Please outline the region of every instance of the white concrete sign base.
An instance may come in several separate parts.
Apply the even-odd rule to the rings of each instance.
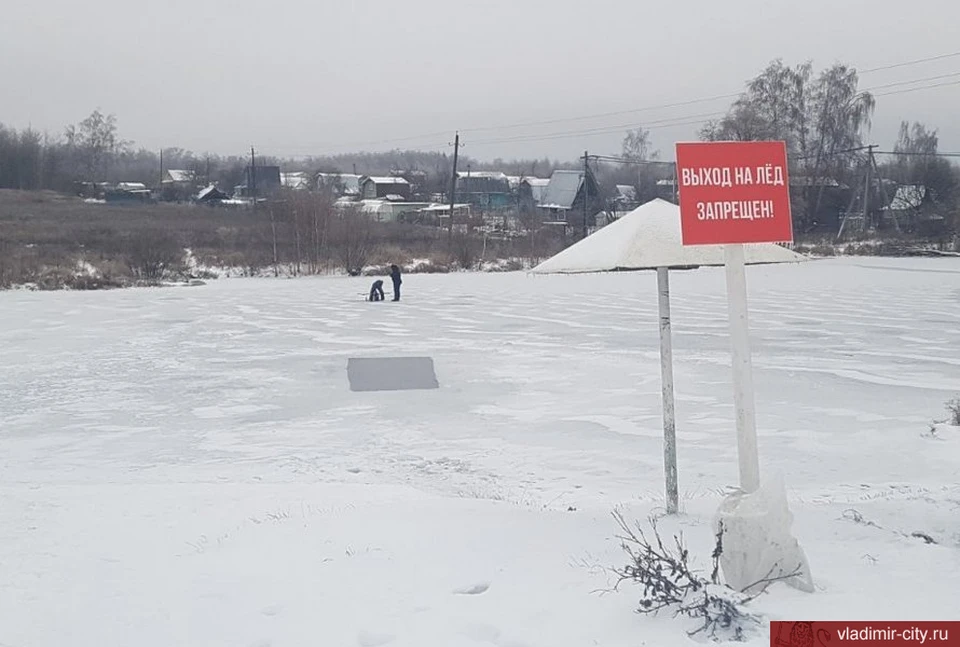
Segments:
[[[788,507],[785,486],[779,475],[761,484],[759,489],[751,493],[737,493],[726,498],[719,508],[713,523],[714,534],[723,523],[723,548],[720,563],[725,582],[732,588],[750,594],[756,593],[770,582],[796,572],[796,576],[782,580],[787,584],[805,592],[814,592],[813,580],[805,553],[791,532],[793,517]]]

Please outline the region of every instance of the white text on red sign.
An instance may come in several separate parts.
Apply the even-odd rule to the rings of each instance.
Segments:
[[[681,186],[717,186],[722,187],[763,185],[772,186],[785,186],[784,167],[768,164],[764,166],[758,166],[754,171],[749,167],[720,167],[691,169],[685,168],[681,170]]]
[[[770,200],[755,200],[751,201],[731,201],[697,202],[697,220],[760,220],[774,217],[774,202]]]

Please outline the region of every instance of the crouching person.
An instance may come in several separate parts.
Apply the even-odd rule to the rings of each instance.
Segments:
[[[372,285],[369,295],[369,301],[383,301],[385,298],[383,287],[383,280],[376,280]]]

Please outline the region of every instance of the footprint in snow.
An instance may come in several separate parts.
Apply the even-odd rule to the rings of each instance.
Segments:
[[[358,636],[357,642],[360,647],[380,647],[394,641],[396,637],[389,634],[377,634],[366,632],[361,632]]]
[[[490,587],[490,582],[481,582],[470,586],[461,588],[454,590],[454,594],[465,595],[478,595],[486,592]]]
[[[262,609],[261,613],[266,616],[275,616],[279,614],[282,608],[280,605],[272,605]]]

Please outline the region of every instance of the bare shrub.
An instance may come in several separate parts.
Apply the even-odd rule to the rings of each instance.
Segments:
[[[13,275],[11,257],[11,245],[5,240],[0,237],[0,289],[9,287],[13,281]]]
[[[956,426],[960,426],[960,397],[956,397],[946,403],[946,408],[950,415],[950,424]]]
[[[379,245],[371,256],[370,260],[371,264],[387,267],[392,264],[403,266],[408,264],[412,261],[409,251],[394,243],[387,243]]]
[[[330,239],[335,258],[339,261],[340,266],[352,276],[359,276],[375,251],[375,243],[373,233],[373,224],[369,217],[355,208],[345,210],[333,219]]]
[[[629,562],[625,567],[613,569],[618,578],[616,588],[627,580],[642,586],[642,595],[637,611],[643,614],[655,614],[665,610],[673,611],[674,616],[684,616],[697,620],[699,627],[687,633],[694,635],[702,633],[715,640],[729,640],[744,641],[747,628],[760,625],[760,617],[744,609],[745,605],[762,593],[772,582],[793,577],[796,573],[751,584],[746,591],[760,584],[766,584],[757,593],[750,595],[735,590],[720,582],[720,558],[723,552],[723,528],[717,533],[715,547],[712,554],[713,568],[709,579],[698,573],[690,565],[690,554],[683,541],[682,534],[674,537],[672,546],[665,545],[653,518],[649,521],[653,534],[653,541],[648,540],[639,523],[633,529],[618,511],[614,516],[623,534],[618,536],[622,547],[629,557]]]
[[[521,271],[525,268],[524,261],[517,259],[509,259],[501,263],[492,263],[487,269],[488,272],[514,272]]]
[[[424,274],[444,274],[450,272],[451,263],[442,258],[437,260],[430,260],[426,263],[422,263],[418,265],[410,271],[411,273]]]
[[[170,233],[159,228],[144,230],[129,236],[125,242],[126,251],[130,267],[134,275],[139,279],[155,280],[160,279],[169,274],[183,270],[184,249],[176,238]]]
[[[479,258],[481,243],[474,237],[466,233],[457,233],[452,236],[450,253],[457,265],[461,269],[470,269],[475,266]]]
[[[127,283],[124,279],[86,274],[78,274],[72,276],[65,287],[75,290],[100,290],[126,287]]]
[[[74,278],[74,274],[65,268],[59,267],[54,267],[42,270],[35,282],[37,289],[46,291],[49,290],[61,290],[69,287]]]

